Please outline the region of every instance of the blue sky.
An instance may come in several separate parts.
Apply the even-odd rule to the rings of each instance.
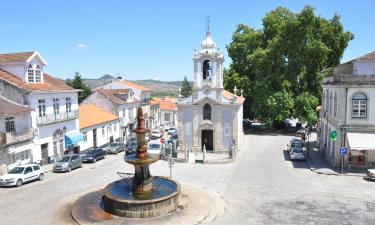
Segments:
[[[339,13],[345,30],[349,30],[355,34],[355,39],[349,43],[342,60],[343,62],[375,50],[375,31],[374,27],[375,17],[375,1],[351,1],[337,0],[295,1],[291,0],[277,1],[242,1],[236,0],[226,1],[210,0],[200,1],[196,0],[184,1],[117,1],[113,0],[99,1],[68,0],[60,1],[47,0],[41,1],[2,0],[2,11],[0,15],[0,52],[5,53],[36,50],[42,54],[49,64],[45,69],[48,73],[60,78],[73,78],[75,71],[79,71],[83,77],[96,78],[108,73],[114,75],[118,74],[130,80],[143,79],[157,79],[169,81],[182,80],[185,75],[192,81],[193,75],[193,66],[191,58],[194,48],[198,48],[205,35],[205,16],[210,15],[212,35],[218,46],[224,51],[226,58],[225,66],[228,67],[230,60],[227,55],[225,46],[230,43],[232,34],[239,23],[243,23],[256,28],[261,28],[264,15],[279,6],[286,7],[297,13],[306,5],[312,5],[315,9],[315,13],[325,18],[332,18],[335,12]]]

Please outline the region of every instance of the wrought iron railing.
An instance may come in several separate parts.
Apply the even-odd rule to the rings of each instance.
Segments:
[[[37,116],[37,125],[44,125],[59,122],[68,120],[77,119],[79,116],[79,111],[77,110],[73,110],[70,112],[63,112],[56,114],[49,114],[45,116],[41,117]]]

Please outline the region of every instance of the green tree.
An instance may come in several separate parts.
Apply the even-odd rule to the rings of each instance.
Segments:
[[[319,72],[324,69],[338,64],[349,41],[355,37],[352,33],[344,31],[340,21],[340,16],[336,14],[332,19],[328,20],[315,15],[313,7],[307,6],[296,14],[286,8],[280,7],[266,14],[263,20],[263,29],[255,29],[240,23],[233,34],[231,43],[227,47],[229,56],[232,60],[229,70],[225,71],[224,84],[225,89],[232,90],[234,85],[243,89],[246,96],[244,108],[244,116],[255,117],[263,120],[268,124],[274,124],[290,116],[298,118],[303,121],[312,122],[316,120],[315,109],[321,98],[321,84],[324,74]],[[287,107],[281,110],[280,106]]]
[[[80,103],[92,93],[92,92],[89,86],[85,84],[82,80],[81,75],[80,76],[79,72],[76,72],[73,80],[67,80],[66,83],[70,86],[76,89],[80,89],[81,90],[78,94],[78,102]]]
[[[186,76],[185,75],[184,79],[181,84],[181,94],[183,97],[187,97],[192,95],[192,86],[190,82],[188,81]]]

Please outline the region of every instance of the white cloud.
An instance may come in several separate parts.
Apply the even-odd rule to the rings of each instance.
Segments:
[[[151,79],[155,80],[159,80],[161,79],[157,76],[155,76]]]
[[[79,43],[81,44],[77,44],[76,47],[79,48],[85,48],[88,46],[85,44]]]

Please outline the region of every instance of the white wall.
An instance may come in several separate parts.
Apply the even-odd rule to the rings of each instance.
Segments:
[[[360,62],[354,62],[353,69],[353,74],[360,75],[375,75],[375,63],[373,62],[362,62],[358,61]]]
[[[114,141],[115,140],[120,138],[120,125],[118,120],[110,122],[101,124],[87,128],[81,129],[82,134],[84,134],[84,132],[87,132],[87,142],[84,142],[84,141],[80,143],[80,147],[81,151],[83,151],[90,148],[94,146],[93,135],[93,129],[97,129],[96,133],[97,141],[97,147],[99,147],[108,144],[110,138],[108,137],[113,136]],[[112,132],[109,132],[108,126],[112,124]],[[103,127],[104,125],[104,135],[102,135]],[[116,130],[114,130],[114,126],[116,126]]]

